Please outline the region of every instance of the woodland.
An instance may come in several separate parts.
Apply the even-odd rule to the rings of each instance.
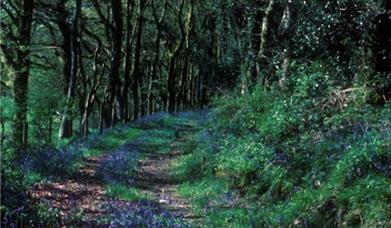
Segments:
[[[323,227],[391,227],[391,0],[0,0],[0,75],[1,227]]]

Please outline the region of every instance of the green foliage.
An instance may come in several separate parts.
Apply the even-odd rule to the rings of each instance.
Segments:
[[[0,106],[1,104],[0,113],[0,117],[3,122],[4,126],[0,126],[2,128],[4,127],[4,131],[3,133],[3,129],[0,129],[1,133],[0,132],[1,136],[0,141],[1,139],[3,143],[3,147],[2,150],[5,150],[6,148],[10,148],[11,141],[12,125],[12,120],[14,113],[13,106],[13,102],[10,97],[6,96],[2,96]],[[3,87],[0,88],[3,89]]]
[[[193,199],[197,209],[213,224],[223,225],[228,223],[233,227],[238,224],[261,226],[320,226],[344,226],[387,227],[391,219],[390,208],[391,191],[389,178],[391,173],[391,136],[390,132],[391,118],[390,106],[380,107],[371,106],[366,103],[367,88],[358,86],[342,90],[344,82],[337,79],[328,68],[319,63],[308,65],[297,65],[293,64],[292,72],[287,84],[288,89],[281,91],[278,87],[267,90],[258,89],[248,95],[236,97],[225,97],[216,100],[208,127],[212,129],[208,140],[197,139],[199,146],[192,149],[192,153],[179,160],[174,172],[185,178],[199,178],[201,183],[223,182],[228,184],[226,191],[240,191],[243,195],[242,202],[225,209],[229,204],[212,206],[205,202],[211,202],[223,195],[224,191],[205,185],[184,186],[180,191]],[[209,146],[215,142],[218,146]]]
[[[31,125],[31,144],[35,145],[50,144],[57,141],[58,120],[54,115],[56,110],[60,109],[62,98],[62,94],[56,91],[61,90],[60,85],[53,83],[58,76],[52,72],[47,73],[44,75],[37,69],[33,68],[31,71],[30,81],[32,82],[29,91],[29,117]]]
[[[80,19],[74,14],[76,1],[42,2],[24,1],[20,4],[5,3],[0,6],[2,26],[0,33],[1,115],[2,168],[1,180],[10,180],[2,186],[2,210],[8,216],[18,209],[14,205],[23,200],[23,208],[30,203],[25,197],[14,197],[49,175],[74,175],[81,166],[84,156],[101,156],[108,151],[113,152],[103,172],[113,179],[121,173],[134,170],[136,155],[131,158],[127,152],[136,148],[126,142],[139,137],[145,137],[142,151],[163,155],[171,150],[173,135],[178,141],[175,146],[185,154],[176,163],[171,175],[178,180],[197,180],[182,186],[182,194],[192,198],[199,214],[205,215],[209,223],[218,226],[244,227],[249,226],[326,226],[391,226],[390,205],[391,145],[391,112],[390,35],[388,31],[391,16],[389,0],[376,1],[358,0],[255,1],[251,0],[185,1],[155,1],[156,9],[142,1],[98,1],[90,4],[81,4]],[[170,111],[206,107],[213,95],[219,95],[212,103],[214,107],[208,125],[195,136],[181,134],[182,130],[198,124],[189,112],[185,118],[164,114],[155,115],[153,121],[135,120],[135,128],[109,130],[87,147],[64,149],[66,144],[76,142],[84,115],[88,113],[85,127],[96,133],[99,123],[104,127],[112,122],[126,122],[132,119],[130,112],[145,114],[164,110],[168,107]],[[65,106],[73,122],[73,139],[57,139],[57,132]],[[109,185],[108,192],[116,197],[127,199],[142,197],[137,190],[119,185]],[[24,155],[29,159],[21,161],[9,148],[24,149],[28,143],[33,152]],[[50,222],[53,215],[42,205],[32,215]],[[232,204],[220,199],[227,194],[239,194],[244,200]],[[33,163],[37,166],[33,172],[27,168]],[[28,213],[22,212],[19,218],[26,219]],[[74,78],[74,90],[68,88]],[[32,26],[31,40],[27,31]],[[165,129],[143,131],[158,127]],[[34,14],[34,21],[28,18]]]
[[[202,213],[203,208],[208,207],[214,204],[218,204],[221,198],[219,197],[228,192],[228,186],[225,182],[212,179],[206,179],[201,181],[192,183],[184,183],[178,187],[178,192],[180,195],[185,197],[190,198],[193,204],[195,212],[198,214]]]
[[[148,130],[148,135],[149,136],[144,139],[143,147],[146,151],[154,153],[166,154],[166,153],[170,152],[170,146],[172,142],[172,137],[174,137],[175,131],[174,129],[167,128],[163,128],[161,129],[154,129]]]
[[[211,173],[210,167],[213,162],[213,157],[204,149],[197,148],[191,147],[193,148],[187,148],[192,152],[181,156],[180,160],[179,160],[174,163],[174,167],[171,174],[174,178],[179,179],[186,179],[190,177],[195,179],[203,176],[207,173]]]
[[[127,127],[129,128],[121,129],[120,128],[108,130],[105,134],[105,136],[97,139],[93,142],[92,146],[85,150],[84,154],[87,156],[95,156],[100,155],[108,151],[121,146],[122,145],[123,145],[130,140],[134,139],[138,137],[142,131],[142,130],[135,127]]]

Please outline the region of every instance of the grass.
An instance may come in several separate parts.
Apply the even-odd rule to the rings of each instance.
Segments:
[[[110,184],[105,186],[105,191],[108,196],[118,199],[122,200],[131,201],[150,200],[154,200],[154,197],[150,194],[143,192],[136,188],[132,187],[128,187],[124,185],[120,184]]]
[[[175,132],[175,130],[168,128],[162,128],[160,129],[148,130],[147,134],[143,138],[143,145],[145,150],[149,152],[152,152],[161,154],[165,154],[169,152],[170,152],[170,146],[172,142]]]
[[[180,196],[191,199],[192,205],[193,205],[193,209],[196,214],[201,215],[203,211],[203,209],[208,207],[214,204],[218,203],[223,195],[228,192],[228,185],[224,182],[212,179],[204,180],[196,182],[187,182],[180,185],[177,190]]]
[[[247,209],[239,208],[224,208],[226,209],[222,209],[210,212],[206,220],[206,223],[209,224],[214,227],[246,228],[250,228],[255,227],[249,220],[249,212]]]
[[[138,128],[127,128],[124,130],[116,130],[114,129],[110,131],[96,143],[90,148],[89,148],[85,151],[85,155],[88,157],[101,155],[102,154],[108,151],[118,147],[130,141],[139,137],[142,132],[142,130]]]
[[[251,213],[255,214],[255,210],[250,209],[252,208],[241,207],[241,202],[239,199],[239,194],[230,190],[229,183],[211,178],[206,180],[204,179],[197,182],[188,182],[179,186],[177,190],[180,195],[191,200],[193,213],[203,218],[203,223],[210,227],[238,227],[243,228],[250,227],[254,227],[250,219],[249,214]]]
[[[192,139],[188,139],[190,140],[185,141],[177,146],[182,150],[183,155],[179,157],[173,162],[172,167],[170,171],[170,175],[175,179],[185,181],[190,180],[198,180],[202,177],[211,175],[211,170],[208,169],[208,164],[213,162],[214,158],[205,153],[207,151],[201,148],[200,149],[198,142]]]

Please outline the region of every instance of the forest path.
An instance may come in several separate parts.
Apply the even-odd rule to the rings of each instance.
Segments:
[[[176,191],[180,182],[173,178],[170,174],[173,162],[183,155],[183,151],[179,144],[184,143],[184,138],[176,137],[170,145],[170,149],[168,153],[164,154],[149,152],[140,162],[136,174],[136,187],[140,189],[145,193],[149,195],[152,195],[156,202],[170,211],[180,214],[186,221],[193,221],[195,218],[191,210],[191,204],[188,199],[186,199],[178,195]],[[179,127],[176,131],[182,131]]]
[[[101,207],[107,202],[108,198],[105,194],[102,184],[96,176],[97,165],[101,162],[102,156],[84,158],[84,165],[72,178],[46,183],[38,184],[30,192],[31,196],[38,202],[48,207],[48,214],[53,213],[57,213],[59,221],[53,222],[60,226],[66,227],[70,225],[77,225],[80,227],[88,227],[96,225],[95,221],[106,212]],[[82,218],[82,220],[74,224],[74,221]]]
[[[56,212],[59,218],[53,223],[63,227],[75,226],[80,227],[107,227],[108,216],[121,216],[134,209],[136,212],[131,217],[147,211],[157,214],[144,219],[149,219],[153,220],[167,213],[181,220],[185,224],[193,224],[199,220],[192,213],[191,202],[179,196],[177,192],[177,188],[181,182],[175,179],[170,173],[173,167],[173,162],[184,155],[184,146],[188,140],[195,136],[200,124],[197,118],[184,118],[170,115],[162,120],[146,119],[127,129],[136,129],[141,132],[136,138],[125,138],[126,143],[106,151],[100,155],[83,158],[83,167],[71,177],[64,177],[59,180],[36,185],[30,192],[33,199],[37,202],[47,206],[49,211]],[[128,161],[130,157],[133,161],[134,171],[126,175],[129,183],[121,185],[140,193],[135,199],[127,199],[119,195],[108,195],[107,188],[111,184],[102,178],[102,168],[108,160],[114,162],[114,166],[104,170],[109,172],[113,169],[111,175],[119,173],[126,173],[123,169],[124,160]],[[129,158],[124,158],[124,153]],[[117,138],[110,136],[112,140]]]
[[[187,153],[186,146],[196,135],[202,125],[204,115],[194,114],[180,114],[164,123],[154,127],[153,131],[149,131],[145,136],[146,140],[143,141],[142,146],[144,149],[144,154],[138,163],[136,171],[134,186],[147,195],[152,196],[153,201],[172,214],[178,215],[184,222],[192,227],[198,227],[202,219],[196,216],[193,212],[191,203],[189,199],[180,196],[177,191],[179,185],[184,182],[175,177],[172,173],[175,162]]]

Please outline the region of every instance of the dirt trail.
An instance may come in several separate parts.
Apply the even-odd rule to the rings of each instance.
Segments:
[[[170,177],[170,168],[173,161],[183,154],[177,147],[177,142],[171,143],[171,152],[167,154],[158,154],[150,153],[146,155],[145,159],[140,161],[137,173],[136,186],[141,189],[146,193],[154,196],[157,200],[159,204],[173,212],[176,212],[182,214],[184,219],[190,221],[196,219],[191,211],[191,206],[189,201],[179,196],[176,192],[177,187],[179,183],[174,179]]]
[[[107,213],[102,206],[110,202],[118,201],[107,196],[104,191],[103,184],[96,175],[96,171],[99,164],[105,155],[97,157],[86,158],[84,167],[72,178],[65,179],[57,182],[40,184],[31,189],[30,194],[36,203],[43,203],[59,212],[59,216],[58,226],[66,227],[70,225],[81,227],[98,227],[96,222]],[[148,151],[139,162],[135,178],[135,187],[153,197],[155,202],[170,211],[180,215],[187,222],[193,222],[199,219],[192,214],[189,201],[179,196],[176,192],[177,187],[179,183],[170,177],[170,169],[173,161],[182,155],[180,144],[185,140],[176,134],[170,136],[171,141],[170,145],[170,152],[166,153],[160,153],[157,151]],[[182,132],[188,132],[192,129],[184,128]],[[74,223],[76,217],[79,217],[78,224]]]
[[[33,188],[30,193],[33,199],[35,199],[36,203],[40,202],[52,208],[58,210],[60,217],[58,223],[63,226],[69,225],[67,222],[78,216],[83,216],[82,224],[78,224],[82,227],[96,226],[96,220],[106,212],[102,210],[102,205],[107,201],[107,197],[105,196],[104,191],[96,176],[96,167],[102,158],[100,157],[85,158],[85,166],[72,178],[57,182],[41,184],[38,185]]]

